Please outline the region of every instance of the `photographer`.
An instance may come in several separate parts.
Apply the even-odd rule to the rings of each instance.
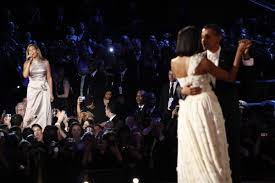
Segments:
[[[93,98],[90,96],[86,97],[82,96],[79,96],[77,100],[77,116],[78,120],[81,124],[81,125],[85,127],[92,124],[94,120],[93,109],[95,108]]]
[[[63,110],[61,111],[57,109],[55,109],[54,114],[55,120],[53,121],[57,120],[56,121],[54,125],[58,128],[58,134],[59,140],[64,139],[67,137],[68,125],[69,127],[68,121],[69,119],[66,113],[67,112]]]

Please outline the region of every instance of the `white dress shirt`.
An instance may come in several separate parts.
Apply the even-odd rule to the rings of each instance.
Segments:
[[[141,105],[138,106],[140,111],[143,109],[144,105],[145,104]]]
[[[221,47],[219,47],[219,49],[215,52],[214,53],[208,50],[206,51],[207,55],[207,59],[208,59],[217,66],[219,65],[219,60],[221,49]],[[216,78],[215,77],[211,75],[211,81],[214,87],[215,87],[216,82]]]
[[[176,89],[177,83],[177,81],[173,81],[175,82],[170,82],[170,84],[169,91],[170,91],[171,86],[173,83],[173,94],[174,94]]]
[[[178,82],[177,81],[171,82],[170,80],[169,91],[170,93],[170,89],[173,83],[173,96],[176,90],[176,87]],[[169,96],[168,102],[167,105],[167,109],[170,110],[171,105],[174,99],[174,98]]]

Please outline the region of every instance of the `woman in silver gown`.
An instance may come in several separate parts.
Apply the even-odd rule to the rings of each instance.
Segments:
[[[29,82],[27,90],[27,104],[26,111],[23,122],[23,127],[30,127],[34,124],[38,124],[44,129],[46,125],[51,125],[52,118],[51,109],[51,103],[54,99],[52,91],[52,79],[50,65],[48,60],[43,57],[40,50],[38,46],[34,44],[30,44],[27,48],[26,53],[26,61],[24,64],[23,75],[25,78],[29,77]]]

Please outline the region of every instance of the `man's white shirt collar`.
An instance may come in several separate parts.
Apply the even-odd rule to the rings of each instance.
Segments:
[[[113,121],[111,120],[117,115],[113,115],[113,116],[109,118],[109,121]]]
[[[144,105],[145,104],[137,106],[141,109],[143,109]]]
[[[90,74],[92,75],[90,76],[94,77],[97,72],[97,70],[96,70]]]
[[[170,88],[173,83],[173,94],[175,92],[178,81],[177,80],[173,81],[170,81]]]
[[[211,61],[217,66],[218,66],[218,63],[221,50],[221,47],[219,47],[219,49],[215,52],[214,53],[208,50],[207,51],[207,58]]]

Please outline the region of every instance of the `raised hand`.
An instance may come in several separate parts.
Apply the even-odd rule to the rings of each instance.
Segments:
[[[50,100],[52,103],[54,101],[54,97],[51,93]]]
[[[27,62],[28,60],[31,64],[33,59],[33,58],[32,54],[28,54],[30,55],[27,55]]]
[[[250,46],[251,48],[252,42],[253,41],[246,39],[241,39],[240,41],[239,39],[238,50],[243,53],[246,51],[247,52],[249,48]]]

